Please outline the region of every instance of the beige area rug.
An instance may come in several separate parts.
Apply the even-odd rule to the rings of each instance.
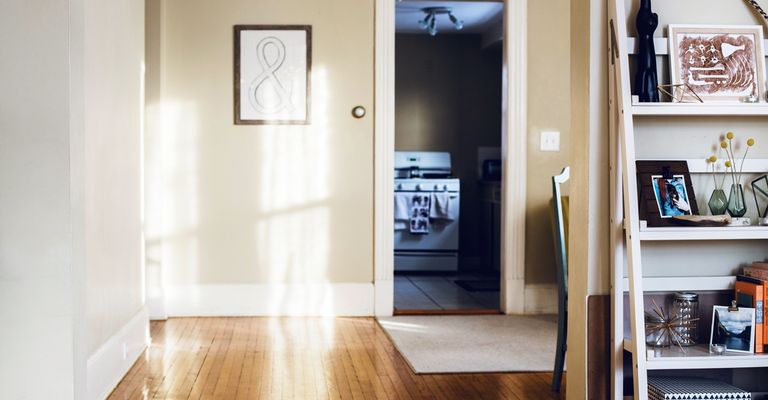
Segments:
[[[553,370],[557,335],[556,316],[539,316],[476,315],[478,316],[398,316],[378,319],[398,350],[416,373],[540,372]]]

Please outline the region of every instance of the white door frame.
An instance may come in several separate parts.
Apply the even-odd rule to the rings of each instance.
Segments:
[[[508,314],[521,314],[525,312],[525,245],[527,110],[527,0],[505,0],[504,14],[503,85],[505,89],[502,98],[502,162],[501,271],[501,310]],[[374,167],[374,291],[376,316],[392,316],[394,304],[394,283],[393,240],[394,224],[393,203],[395,116],[395,0],[375,0],[375,48]]]

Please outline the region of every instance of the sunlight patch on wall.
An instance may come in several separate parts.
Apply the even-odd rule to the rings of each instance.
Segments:
[[[272,213],[313,202],[323,201],[329,199],[329,136],[327,116],[328,86],[325,68],[321,66],[314,68],[312,74],[313,96],[311,116],[312,122],[307,127],[268,125],[261,127],[258,133],[261,140],[259,147],[258,167],[262,189],[260,193],[260,211],[264,213]]]
[[[318,66],[312,70],[313,95],[312,102],[312,122],[309,127],[301,129],[290,126],[265,126],[259,133],[261,141],[259,145],[258,169],[261,187],[259,195],[259,209],[258,218],[254,225],[254,244],[256,265],[265,270],[267,282],[299,283],[304,282],[328,282],[327,276],[330,245],[329,230],[331,219],[328,201],[330,197],[329,164],[329,133],[327,117],[328,88],[327,73],[324,67]],[[330,295],[330,291],[320,290],[311,295],[320,297],[306,299],[307,304],[333,304],[332,299],[323,298]],[[286,299],[273,299],[279,304]]]
[[[198,273],[199,263],[198,251],[199,195],[198,147],[199,131],[195,117],[198,113],[197,106],[190,102],[164,100],[161,105],[161,129],[157,141],[160,145],[161,161],[158,175],[152,179],[160,179],[161,194],[156,200],[162,222],[157,237],[149,237],[150,244],[154,239],[162,239],[162,249],[161,258],[163,265],[176,266],[174,271],[163,270],[164,281],[171,271],[176,278],[187,282],[195,280]]]

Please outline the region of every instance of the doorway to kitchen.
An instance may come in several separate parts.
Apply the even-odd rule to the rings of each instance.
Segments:
[[[394,314],[457,314],[500,313],[501,293],[502,94],[505,87],[502,78],[503,54],[503,2],[486,2],[404,1],[396,5],[395,63],[394,214]]]

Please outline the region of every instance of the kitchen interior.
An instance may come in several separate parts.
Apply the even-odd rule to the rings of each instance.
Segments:
[[[502,78],[503,2],[407,1],[397,2],[396,18],[395,121],[395,176],[394,191],[395,213],[394,249],[395,289],[394,302],[396,314],[498,313],[500,306],[500,241]]]

